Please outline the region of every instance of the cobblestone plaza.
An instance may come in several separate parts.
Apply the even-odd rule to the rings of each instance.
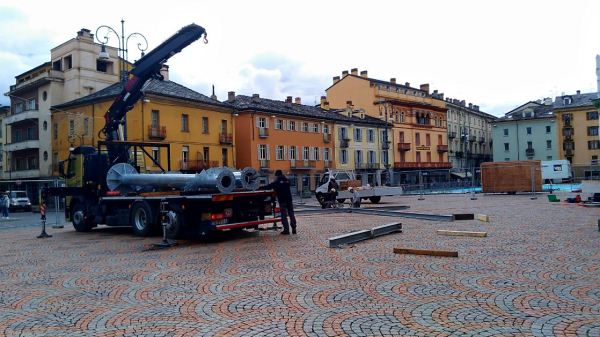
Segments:
[[[223,235],[208,242],[179,242],[178,246],[163,250],[148,249],[161,238],[138,238],[127,229],[101,227],[89,233],[76,233],[70,225],[60,229],[48,229],[53,238],[37,239],[39,227],[0,228],[0,336],[519,336],[600,336],[600,234],[597,223],[600,209],[586,208],[573,204],[549,203],[544,194],[532,201],[529,195],[482,195],[471,201],[468,195],[436,195],[418,201],[416,196],[384,199],[381,205],[365,203],[363,207],[407,205],[410,211],[442,214],[481,213],[490,215],[490,222],[476,221],[438,222],[347,213],[298,215],[298,235],[283,236],[273,230]],[[336,249],[328,248],[328,237],[401,220],[404,231]],[[395,247],[449,250],[459,251],[459,258],[392,254]],[[436,235],[436,229],[486,231],[489,237],[454,237]]]

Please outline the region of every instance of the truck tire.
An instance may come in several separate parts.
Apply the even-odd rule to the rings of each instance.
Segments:
[[[136,201],[132,206],[130,212],[130,224],[132,227],[134,234],[140,236],[150,236],[152,233],[155,226],[155,218],[153,214],[152,209],[146,201]]]
[[[344,198],[339,198],[341,199],[337,199],[338,203],[344,203],[346,199]]]
[[[373,197],[369,197],[370,202],[374,204],[376,204],[380,202],[381,200],[381,196],[371,196]]]
[[[71,209],[71,218],[73,225],[74,229],[78,232],[89,232],[95,225],[89,220],[86,209],[85,205],[82,203],[76,203]]]
[[[167,238],[172,239],[178,239],[182,238],[184,233],[185,233],[186,221],[185,217],[183,213],[179,207],[170,207],[169,211],[166,215],[167,226],[166,227],[166,234]]]

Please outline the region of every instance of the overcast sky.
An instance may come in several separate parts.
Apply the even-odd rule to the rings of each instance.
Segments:
[[[596,91],[595,55],[600,53],[600,0],[547,1],[506,0],[498,1],[463,0],[395,1],[246,1],[240,0],[200,1],[65,1],[1,0],[0,5],[0,87],[4,94],[14,82],[14,77],[49,60],[51,48],[74,37],[79,29],[88,28],[94,33],[99,25],[108,25],[120,31],[120,20],[124,18],[126,35],[138,31],[147,37],[151,49],[187,24],[196,23],[207,29],[209,44],[196,42],[169,60],[170,79],[210,96],[212,84],[220,101],[226,99],[228,91],[282,100],[287,96],[300,96],[305,104],[314,104],[332,82],[332,77],[352,68],[368,71],[369,77],[386,80],[394,76],[400,83],[409,82],[415,87],[425,82],[446,95],[479,105],[483,111],[500,116],[524,102],[568,93]],[[133,37],[129,44],[131,61],[140,57]],[[0,104],[8,105],[8,97],[0,96]]]

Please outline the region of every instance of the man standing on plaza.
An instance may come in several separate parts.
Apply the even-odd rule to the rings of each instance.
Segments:
[[[280,234],[286,235],[290,234],[289,230],[291,225],[292,234],[296,234],[296,219],[294,214],[291,191],[290,188],[290,183],[287,177],[283,174],[281,170],[275,170],[275,180],[269,184],[262,187],[261,189],[273,189],[276,193],[281,213],[283,230]],[[291,221],[288,224],[288,215]]]

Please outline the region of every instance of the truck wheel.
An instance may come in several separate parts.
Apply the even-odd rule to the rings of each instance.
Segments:
[[[86,209],[83,203],[77,203],[72,207],[71,212],[71,219],[74,227],[77,232],[87,232],[91,230],[94,226],[92,222],[87,218]]]
[[[140,236],[148,236],[152,234],[153,226],[155,223],[152,211],[149,205],[146,201],[138,201],[133,204],[130,213],[130,225],[132,226],[134,234]]]
[[[326,204],[325,198],[323,194],[321,193],[317,193],[316,196],[317,200],[322,207],[323,208],[325,208]]]
[[[172,208],[166,215],[166,234],[167,238],[172,239],[178,239],[182,237],[184,233],[185,229],[185,218],[183,214],[180,210],[176,208]]]
[[[373,197],[369,197],[370,202],[376,204],[380,202],[381,200],[381,196],[371,196]]]

